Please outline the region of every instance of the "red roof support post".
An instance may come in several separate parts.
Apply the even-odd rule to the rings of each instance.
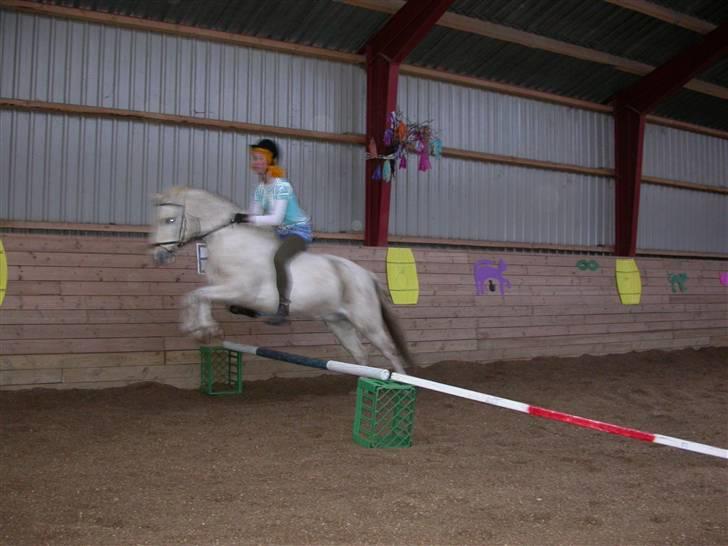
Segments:
[[[644,134],[645,114],[637,111],[617,99],[614,110],[615,148],[615,254],[619,256],[634,256],[636,252],[636,246]]]
[[[383,137],[386,126],[387,114],[396,108],[397,85],[399,65],[392,63],[381,57],[367,53],[367,89],[366,136],[367,146],[372,138],[378,150],[383,150]],[[366,161],[366,168],[364,246],[387,246],[391,183],[372,179],[376,165],[376,161]]]
[[[635,256],[636,250],[643,149],[645,116],[664,98],[681,87],[695,75],[703,70],[728,51],[728,21],[704,36],[701,41],[688,48],[629,87],[617,94],[614,102],[615,151],[615,254],[619,256]]]
[[[370,39],[364,48],[367,60],[366,146],[373,139],[379,151],[384,150],[383,139],[388,114],[397,108],[397,88],[400,63],[425,36],[445,12],[453,0],[410,0]],[[365,218],[364,246],[386,246],[388,241],[389,217],[391,184],[380,180],[371,180],[376,165],[374,161],[367,161],[366,171]]]

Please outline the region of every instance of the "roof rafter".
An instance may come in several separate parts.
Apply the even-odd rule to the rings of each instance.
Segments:
[[[687,48],[637,82],[617,94],[617,102],[623,102],[639,112],[644,113],[653,109],[656,103],[678,88],[694,74],[704,70],[722,56],[728,52],[728,23],[727,21],[706,35],[697,43]]]
[[[646,0],[603,0],[607,3],[651,17],[701,34],[706,34],[716,28],[717,25],[696,17],[679,12],[662,6]]]
[[[447,12],[439,20],[436,25],[486,37],[583,60],[611,66],[623,72],[644,76],[654,70],[654,66],[600,51],[553,39],[532,33],[466,16]],[[345,4],[385,13],[395,13],[405,3],[401,0],[337,0]],[[688,89],[704,94],[728,100],[728,88],[700,80],[694,79],[683,85]]]

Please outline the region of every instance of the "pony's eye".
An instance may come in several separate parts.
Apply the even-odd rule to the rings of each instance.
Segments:
[[[176,219],[175,217],[169,217],[171,218],[167,218],[165,221],[166,224],[171,224],[175,223]]]

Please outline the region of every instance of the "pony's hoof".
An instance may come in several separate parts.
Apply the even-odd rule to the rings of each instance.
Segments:
[[[202,343],[207,344],[214,338],[224,339],[224,331],[218,326],[209,326],[207,327],[202,327],[197,329],[192,332],[192,336],[197,340]]]

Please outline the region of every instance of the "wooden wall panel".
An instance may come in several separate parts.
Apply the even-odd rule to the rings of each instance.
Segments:
[[[540,356],[573,356],[647,350],[728,345],[728,288],[719,284],[719,272],[728,271],[728,261],[679,258],[637,258],[643,281],[642,304],[635,306],[621,306],[614,282],[615,257],[533,253],[517,253],[414,247],[421,292],[418,306],[395,306],[416,361],[426,364],[449,360],[491,361],[505,359],[528,359]],[[92,388],[120,386],[140,381],[156,381],[184,388],[195,388],[199,380],[199,344],[178,332],[179,303],[182,296],[205,281],[196,271],[193,247],[184,249],[174,263],[158,268],[151,264],[145,239],[138,237],[59,235],[5,233],[0,236],[7,251],[10,275],[7,295],[0,311],[0,389],[43,388]],[[327,359],[351,360],[322,322],[298,319],[281,329],[228,313],[221,305],[212,310],[231,340]],[[386,282],[385,249],[318,242],[311,250],[354,259]],[[474,261],[503,259],[507,264],[505,275],[512,285],[502,298],[498,290],[476,296],[473,275]],[[307,376],[318,371],[246,356],[246,379],[261,379],[273,376]],[[667,274],[688,274],[685,292],[673,292]],[[598,271],[581,271],[575,266],[580,259],[597,260]],[[374,366],[386,363],[383,358],[370,347]]]

